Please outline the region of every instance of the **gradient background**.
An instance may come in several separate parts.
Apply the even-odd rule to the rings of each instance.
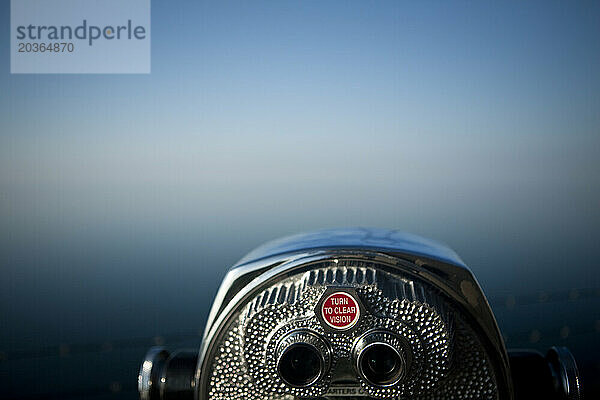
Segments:
[[[519,2],[257,2],[152,2],[152,73],[148,75],[9,75],[9,1],[1,2],[0,97],[0,386],[7,397],[70,398],[135,398],[136,371],[147,348],[154,343],[196,346],[213,297],[226,268],[263,241],[299,231],[341,226],[371,226],[401,229],[449,243],[472,268],[490,298],[509,347],[547,348],[554,344],[571,346],[583,369],[589,394],[599,395],[600,357],[600,275],[598,271],[600,212],[600,2]]]

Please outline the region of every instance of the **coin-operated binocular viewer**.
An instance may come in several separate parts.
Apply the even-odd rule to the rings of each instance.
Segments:
[[[199,352],[169,352],[160,348],[151,349],[141,368],[138,385],[142,399],[249,400],[340,399],[455,399],[581,399],[581,383],[573,357],[566,348],[551,348],[545,356],[533,351],[507,352],[491,309],[473,274],[451,249],[432,241],[400,232],[375,229],[343,229],[320,231],[277,240],[254,250],[229,270],[214,301]]]

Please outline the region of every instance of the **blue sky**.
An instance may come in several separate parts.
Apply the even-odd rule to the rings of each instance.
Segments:
[[[509,246],[516,252],[526,252],[525,242],[542,252],[559,244],[584,253],[594,246],[588,236],[598,229],[600,184],[597,154],[600,142],[600,5],[596,2],[326,2],[152,2],[152,73],[148,75],[9,75],[9,1],[0,6],[3,21],[0,50],[4,55],[0,68],[0,233],[10,251],[30,243],[68,243],[79,240],[82,248],[95,242],[137,238],[147,244],[167,238],[173,243],[195,235],[214,246],[233,241],[232,258],[265,240],[286,233],[332,226],[363,225],[400,228],[448,242],[469,258],[485,265],[487,258],[477,244]]]

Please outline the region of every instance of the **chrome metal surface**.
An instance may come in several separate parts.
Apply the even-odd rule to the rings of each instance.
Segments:
[[[266,395],[262,390],[280,385],[269,370],[274,363],[268,358],[269,346],[266,342],[248,340],[248,336],[264,339],[275,327],[274,322],[266,323],[261,311],[280,324],[288,323],[297,328],[293,321],[297,317],[313,329],[321,329],[321,334],[332,340],[337,338],[338,346],[334,345],[334,365],[346,362],[355,339],[367,330],[392,324],[404,337],[413,338],[411,344],[421,351],[417,359],[421,372],[406,382],[392,388],[380,389],[356,381],[371,397],[384,398],[394,395],[414,393],[415,387],[430,387],[443,376],[449,365],[451,324],[456,323],[458,333],[457,348],[466,360],[449,379],[455,384],[446,385],[449,394],[436,394],[442,398],[450,395],[454,385],[458,385],[460,373],[473,375],[471,386],[482,385],[489,398],[497,398],[497,392],[504,391],[495,382],[502,379],[502,370],[497,369],[478,335],[474,335],[461,318],[451,321],[444,302],[439,297],[437,288],[419,279],[408,279],[412,274],[405,272],[417,266],[386,255],[366,252],[347,252],[338,250],[329,254],[302,258],[287,265],[281,264],[242,288],[218,319],[208,337],[213,339],[204,342],[200,358],[208,361],[198,369],[199,389],[210,388],[208,393],[199,392],[199,399],[214,399],[259,398]],[[355,332],[339,335],[324,331],[315,314],[314,307],[330,285],[348,286],[354,285],[363,290],[359,294],[371,312]],[[282,390],[281,394],[301,397],[322,396],[328,394],[328,385],[336,385],[335,376],[330,376],[318,387],[313,387],[310,391]],[[215,388],[225,388],[233,375],[244,376],[245,389],[239,393],[239,397],[233,397],[234,384],[221,392]],[[231,354],[231,350],[222,347],[223,342],[238,349],[239,358],[213,358],[212,354]],[[272,315],[285,302],[289,300],[296,309]],[[412,329],[430,329],[435,326],[434,332],[412,333]],[[240,348],[245,345],[258,349],[247,354]],[[267,348],[267,358],[261,355],[261,348]],[[237,363],[244,358],[249,367],[246,371],[243,363]],[[251,371],[258,364],[260,375]],[[417,338],[426,338],[427,343],[420,343]],[[289,294],[282,302],[281,292]],[[400,271],[407,277],[398,278]],[[307,293],[298,293],[301,287]],[[481,362],[485,362],[486,368],[481,368]],[[422,351],[433,352],[425,356]],[[237,369],[229,369],[233,363]],[[303,300],[294,304],[296,298]],[[424,304],[431,305],[423,309]]]
[[[583,398],[583,390],[579,372],[574,358],[570,351],[565,347],[552,347],[548,352],[546,357],[553,371],[555,379],[556,390],[563,399],[568,400],[579,400]]]
[[[193,399],[195,386],[194,373],[198,358],[196,351],[190,351],[180,350],[173,353],[168,352],[164,347],[153,347],[147,352],[138,376],[138,390],[141,400],[189,400]]]
[[[445,245],[430,239],[404,232],[393,230],[356,227],[358,228],[334,229],[328,229],[294,235],[271,241],[257,248],[241,259],[233,268],[270,257],[321,249],[334,249],[338,248],[349,249],[370,250],[380,252],[392,251],[396,253],[403,253],[410,257],[422,257],[435,260],[449,264],[466,267],[464,263],[454,251]]]
[[[312,263],[330,261],[346,257],[372,262],[380,262],[418,282],[426,282],[440,292],[475,329],[480,332],[477,336],[489,355],[499,382],[498,389],[503,398],[510,398],[512,392],[506,351],[495,320],[487,301],[473,275],[456,254],[447,247],[432,241],[395,231],[360,229],[322,231],[279,240],[263,246],[244,258],[229,271],[220,289],[210,314],[201,348],[199,366],[196,376],[200,388],[208,384],[205,377],[209,374],[201,372],[209,368],[205,360],[227,325],[231,323],[237,308],[249,301],[261,288],[290,277]]]
[[[299,387],[307,387],[313,384],[321,378],[329,369],[331,362],[331,349],[324,339],[314,332],[309,330],[299,329],[291,332],[282,338],[277,346],[276,352],[277,372],[284,382],[290,386]],[[306,382],[298,384],[293,383],[290,379],[286,379],[282,371],[282,357],[297,345],[310,346],[318,356],[319,360],[319,372],[311,379]]]
[[[541,398],[549,400],[579,400],[583,398],[583,392],[580,374],[571,352],[566,347],[552,347],[545,356],[538,351],[525,349],[511,350],[509,354],[514,383],[516,400],[528,400],[534,398]]]
[[[152,347],[146,354],[138,375],[138,390],[141,400],[155,400],[160,399],[160,386],[159,388],[160,376],[164,366],[169,356],[169,352],[163,347]]]
[[[360,375],[367,383],[377,387],[388,387],[397,384],[404,376],[408,368],[410,368],[410,360],[412,356],[408,347],[399,336],[392,332],[383,330],[376,329],[365,333],[362,337],[358,339],[352,352],[356,368]],[[371,349],[375,346],[382,346],[394,354],[397,359],[398,365],[393,367],[396,371],[391,371],[390,377],[381,382],[375,382],[370,378],[368,372],[364,368],[364,358],[370,348]]]
[[[496,322],[486,298],[472,273],[452,250],[436,242],[396,231],[355,228],[322,231],[285,238],[267,244],[250,253],[228,271],[213,304],[204,333],[192,384],[196,400],[292,400],[306,398],[341,399],[370,397],[376,399],[402,398],[413,399],[514,399],[514,390],[508,356]],[[556,382],[565,387],[570,399],[576,399],[581,387],[575,363],[563,350],[550,351],[549,359],[554,360]],[[281,369],[284,357],[300,346],[315,358],[308,365],[312,370],[296,380]],[[390,367],[381,379],[365,372],[364,355],[377,347],[388,356]],[[334,305],[340,305],[334,318],[328,319]]]

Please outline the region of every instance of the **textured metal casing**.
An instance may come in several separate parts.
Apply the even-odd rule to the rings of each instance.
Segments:
[[[499,398],[512,399],[512,387],[508,366],[508,356],[494,317],[485,297],[473,275],[459,257],[449,248],[433,241],[396,231],[373,229],[355,228],[349,229],[326,230],[289,237],[268,243],[250,253],[228,271],[211,310],[201,346],[196,374],[196,397],[200,400],[206,400],[203,391],[208,379],[208,356],[216,345],[215,341],[231,318],[234,310],[257,294],[265,283],[283,279],[296,273],[308,264],[326,260],[333,260],[337,257],[378,262],[399,270],[431,285],[452,302],[453,307],[479,331],[478,335],[487,354],[492,362],[498,386]]]

